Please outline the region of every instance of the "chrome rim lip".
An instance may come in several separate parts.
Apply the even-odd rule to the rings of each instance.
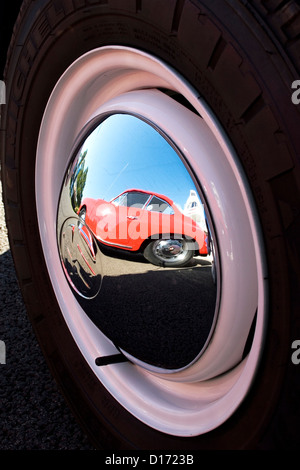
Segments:
[[[261,248],[262,244],[258,221],[250,192],[241,176],[241,171],[230,143],[207,105],[176,72],[160,61],[144,53],[132,49],[115,46],[104,48],[87,54],[70,67],[55,89],[51,97],[42,123],[37,154],[36,181],[37,207],[42,241],[46,260],[56,295],[67,323],[79,347],[99,379],[110,392],[126,409],[148,425],[163,432],[180,436],[188,436],[202,434],[220,425],[234,412],[245,397],[254,379],[262,349],[266,320],[267,278],[266,267]],[[115,353],[115,347],[90,321],[77,304],[75,318],[69,314],[70,307],[75,307],[75,300],[68,286],[61,287],[62,277],[58,272],[59,258],[53,238],[55,231],[53,224],[61,182],[55,183],[54,175],[60,175],[62,179],[68,165],[65,155],[70,155],[71,149],[75,137],[85,125],[98,113],[102,104],[106,102],[105,93],[109,98],[146,86],[157,87],[164,86],[181,92],[201,114],[226,156],[241,187],[241,192],[247,204],[249,223],[252,231],[258,281],[258,311],[255,334],[253,339],[252,348],[247,358],[224,377],[199,378],[199,373],[194,380],[188,367],[188,380],[180,373],[168,375],[168,379],[158,371],[150,374],[137,359],[132,363],[115,365],[108,371],[100,370],[94,364],[92,359],[98,355],[109,355]],[[118,77],[117,83],[112,86],[107,82],[97,94],[93,94],[94,107],[83,106],[83,111],[78,121],[74,122],[70,117],[73,111],[69,105],[76,94],[76,88],[80,89],[79,79],[83,71],[83,63],[95,66],[95,62],[89,60],[93,57],[106,54],[104,69],[113,70]],[[58,168],[58,161],[53,158],[47,166],[43,163],[43,156],[51,138],[55,138],[63,156]],[[57,96],[64,91],[64,119],[68,119],[73,123],[65,127],[63,136],[58,122],[54,123],[54,116],[57,116]],[[92,92],[92,72],[86,67],[86,80],[89,84],[85,91]],[[50,171],[52,188],[42,191]],[[68,93],[64,87],[68,80],[72,80],[72,93]],[[79,331],[85,332],[89,338],[89,345],[83,340],[84,336]],[[134,67],[139,68],[140,73],[133,73]],[[50,129],[49,122],[56,125]],[[50,205],[45,200],[50,196]],[[118,58],[112,56],[117,54]]]

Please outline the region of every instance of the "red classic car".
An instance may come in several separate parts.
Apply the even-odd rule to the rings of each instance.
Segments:
[[[195,251],[204,256],[208,253],[207,240],[207,233],[190,217],[182,213],[176,206],[173,201],[166,196],[137,189],[128,189],[109,202],[102,199],[84,198],[78,212],[80,217],[90,229],[98,241],[106,245],[136,252],[142,251],[146,259],[155,265],[174,266],[183,266],[194,256]]]

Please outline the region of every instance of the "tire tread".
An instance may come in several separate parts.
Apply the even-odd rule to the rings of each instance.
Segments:
[[[286,0],[282,1],[278,0],[252,0],[249,2],[245,2],[253,7],[254,11],[258,14],[280,43],[293,63],[296,67],[298,72],[300,72],[300,3],[296,0]]]

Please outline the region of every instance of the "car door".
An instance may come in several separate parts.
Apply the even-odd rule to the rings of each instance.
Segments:
[[[142,242],[147,236],[147,212],[143,209],[152,195],[142,191],[131,190],[122,194],[116,198],[112,200],[110,204],[111,208],[108,222],[108,226],[105,233],[106,237],[106,242],[112,245],[122,248],[126,248],[135,251],[139,248]]]
[[[148,224],[149,228],[149,237],[154,238],[162,234],[168,236],[174,233],[174,220],[175,214],[174,210],[168,202],[161,198],[155,195],[153,195],[147,204],[146,209],[150,215],[150,219]]]

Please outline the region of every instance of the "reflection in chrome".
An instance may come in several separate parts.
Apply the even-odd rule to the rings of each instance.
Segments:
[[[169,197],[152,192],[135,189],[130,189],[110,201],[100,198],[84,197],[80,206],[79,212],[85,214],[85,221],[98,240],[108,245],[118,246],[133,251],[143,251],[152,240],[161,238],[166,239],[175,238],[193,240],[194,244],[189,245],[191,251],[198,251],[203,255],[208,255],[207,236],[207,229],[203,229],[190,217],[184,214]],[[176,261],[178,266],[183,266],[194,253],[187,259],[183,257],[181,261],[173,259],[172,263]],[[170,260],[170,256],[163,259],[165,266]],[[158,264],[159,259],[152,259],[153,264]]]
[[[154,243],[156,243],[156,251],[158,255],[164,258],[172,258],[170,257],[181,255],[183,252],[183,243],[177,240],[160,240]]]
[[[72,218],[68,218],[64,223],[61,229],[60,240],[60,250],[64,271],[68,280],[75,291],[84,297],[89,298],[95,297],[99,292],[102,278],[101,273],[101,260],[99,254],[99,249],[92,234],[81,219]]]
[[[70,162],[61,193],[57,221],[57,231],[61,260],[66,277],[79,303],[89,317],[116,346],[144,363],[160,368],[176,370],[185,367],[198,357],[205,345],[214,325],[217,287],[212,274],[211,238],[204,208],[197,186],[179,154],[165,136],[148,123],[132,115],[115,114],[103,117],[79,144]]]
[[[179,264],[180,265],[184,263],[186,265],[189,260],[194,256],[193,247],[188,248],[188,242],[183,239],[170,239],[166,240],[162,238],[162,239],[155,241],[150,243],[144,253],[145,257],[154,264],[158,264],[164,267],[167,262],[169,266],[173,265],[174,266]]]

